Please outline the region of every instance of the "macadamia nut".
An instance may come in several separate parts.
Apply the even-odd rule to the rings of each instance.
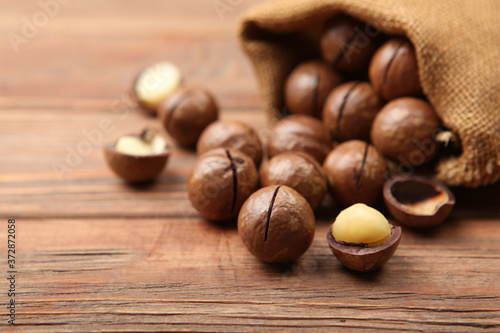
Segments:
[[[358,244],[367,244],[367,246],[377,246],[386,242],[391,238],[392,232],[391,226],[385,217],[379,211],[364,204],[356,204],[344,210],[338,215],[332,228],[332,233],[335,239],[335,240],[347,243]]]

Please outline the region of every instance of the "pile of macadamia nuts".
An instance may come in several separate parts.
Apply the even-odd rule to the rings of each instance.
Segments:
[[[402,224],[413,227],[427,227],[442,223],[454,205],[453,193],[442,184],[429,177],[397,174],[398,165],[413,169],[432,161],[441,149],[435,137],[442,130],[440,120],[422,93],[415,50],[407,39],[398,37],[390,38],[379,33],[366,35],[361,40],[358,35],[370,27],[347,16],[337,16],[326,22],[320,41],[321,58],[300,62],[290,73],[283,88],[283,97],[286,114],[271,130],[268,138],[261,138],[252,126],[238,121],[218,121],[218,106],[213,96],[203,88],[181,87],[180,72],[170,63],[157,64],[162,76],[151,67],[143,71],[135,83],[134,93],[139,104],[150,113],[157,114],[166,132],[182,146],[196,147],[199,157],[190,174],[187,186],[188,197],[195,209],[205,218],[214,221],[238,219],[238,230],[244,244],[253,255],[262,261],[274,263],[290,262],[301,256],[311,246],[315,233],[315,211],[321,206],[328,191],[339,206],[346,208],[336,219],[326,236],[333,254],[346,266],[357,271],[368,271],[378,268],[390,259],[400,242],[401,228],[390,224],[382,214],[370,206],[377,205],[383,195],[388,211]],[[104,150],[109,164],[116,173],[129,182],[146,181],[154,178],[166,164],[169,150],[168,139],[153,130],[146,130],[140,133],[122,137]]]

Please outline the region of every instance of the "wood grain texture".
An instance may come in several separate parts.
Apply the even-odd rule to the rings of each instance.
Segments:
[[[188,174],[196,157],[193,152],[176,147],[166,169],[154,184],[132,187],[115,178],[104,162],[101,146],[123,133],[134,132],[145,126],[159,126],[156,120],[141,114],[135,106],[127,106],[126,99],[131,80],[142,67],[157,60],[170,59],[179,64],[190,83],[202,84],[214,91],[221,104],[223,119],[238,119],[252,124],[263,138],[268,132],[251,69],[234,39],[238,14],[255,2],[241,1],[221,20],[210,1],[148,1],[146,5],[132,0],[90,1],[69,3],[15,55],[5,38],[0,44],[0,219],[17,218],[17,325],[8,327],[4,305],[0,311],[0,331],[27,332],[209,331],[388,332],[500,332],[500,184],[475,191],[456,188],[457,206],[449,220],[437,228],[421,232],[404,228],[402,242],[394,257],[379,271],[363,274],[348,271],[333,257],[326,242],[326,231],[339,210],[328,197],[317,214],[317,232],[312,246],[300,260],[287,265],[266,265],[252,257],[241,242],[234,223],[216,224],[203,220],[190,205],[185,191]],[[40,9],[37,1],[4,1],[0,6],[0,34],[21,30],[22,17],[30,17]],[[67,165],[69,151],[88,148],[63,174],[54,171],[54,162]],[[0,225],[0,258],[7,258],[6,223]],[[7,302],[7,283],[0,283],[0,304]],[[5,260],[0,266],[0,279],[5,280],[7,270]]]

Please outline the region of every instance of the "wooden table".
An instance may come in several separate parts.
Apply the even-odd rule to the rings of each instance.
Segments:
[[[180,65],[187,83],[204,85],[214,92],[220,102],[223,119],[242,119],[265,131],[266,126],[253,73],[235,38],[239,14],[256,1],[203,0],[177,1],[67,1],[50,10],[53,15],[45,21],[38,1],[2,1],[0,14],[1,46],[0,53],[0,212],[3,220],[0,233],[1,273],[1,330],[40,332],[73,331],[341,331],[345,332],[418,331],[449,332],[500,332],[500,185],[476,191],[456,189],[458,204],[450,219],[440,227],[425,231],[405,229],[401,244],[393,259],[379,271],[362,275],[343,268],[330,252],[324,235],[339,210],[328,199],[318,213],[316,237],[308,253],[291,265],[267,265],[253,258],[239,239],[235,224],[221,225],[202,220],[186,198],[186,178],[196,157],[193,152],[176,148],[166,170],[154,185],[130,188],[109,171],[102,156],[102,143],[147,125],[158,125],[157,120],[142,115],[135,106],[126,106],[126,97],[133,78],[144,65],[167,59]],[[7,218],[16,218],[16,326],[7,325],[8,313]],[[37,25],[15,52],[8,40],[14,33],[21,37],[27,21]]]

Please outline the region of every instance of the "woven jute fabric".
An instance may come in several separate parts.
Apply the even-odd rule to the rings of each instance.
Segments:
[[[283,87],[286,77],[297,63],[317,53],[317,40],[325,20],[339,14],[345,14],[367,23],[377,30],[390,35],[406,36],[415,46],[419,67],[420,80],[425,94],[446,127],[458,135],[464,152],[458,157],[441,158],[436,167],[436,177],[449,185],[459,185],[474,187],[493,183],[500,178],[500,0],[285,0],[266,3],[250,10],[241,18],[240,37],[241,45],[253,64],[260,86],[264,108],[268,113],[270,122],[274,122],[282,115],[283,101]]]

